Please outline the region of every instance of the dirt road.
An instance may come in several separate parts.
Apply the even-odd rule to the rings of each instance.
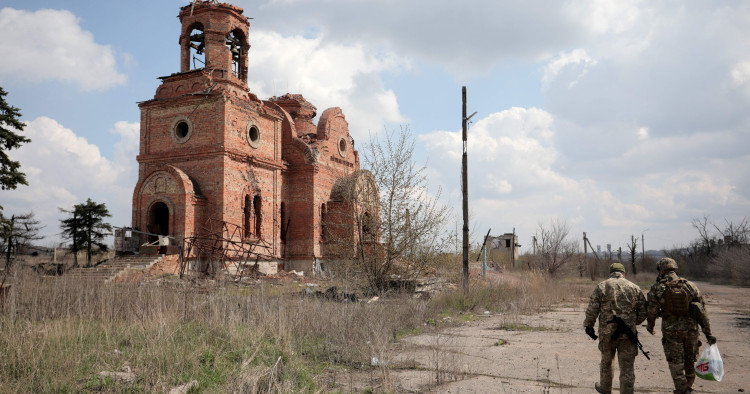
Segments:
[[[511,318],[503,315],[486,315],[476,321],[446,330],[439,334],[424,334],[404,339],[389,357],[389,376],[398,392],[468,393],[591,393],[598,376],[600,355],[596,342],[588,338],[583,331],[585,299],[579,304],[561,306],[552,311],[538,315]],[[698,392],[731,393],[750,391],[750,289],[713,285],[697,282],[705,296],[714,334],[717,338],[725,367],[725,375],[721,383],[696,379],[695,387]],[[636,360],[636,392],[672,393],[673,387],[661,345],[660,323],[657,322],[656,336],[649,335],[643,327],[639,328],[640,338],[651,359],[639,355]],[[619,380],[616,375],[613,387],[619,387]]]

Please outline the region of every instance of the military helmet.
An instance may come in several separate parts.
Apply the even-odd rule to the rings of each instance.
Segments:
[[[657,269],[660,271],[676,271],[678,268],[677,264],[675,260],[671,258],[666,257],[661,259],[657,262]]]
[[[625,273],[625,267],[620,263],[614,263],[610,265],[609,270],[610,273],[617,271],[624,273]]]

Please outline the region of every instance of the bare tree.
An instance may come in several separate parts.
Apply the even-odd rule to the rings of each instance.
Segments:
[[[537,254],[530,264],[533,264],[533,268],[544,270],[552,275],[567,263],[575,258],[579,251],[579,247],[577,241],[569,238],[570,232],[570,227],[565,220],[557,219],[552,219],[548,226],[542,223],[539,223],[536,236],[537,238]]]
[[[692,221],[692,226],[699,232],[699,237],[696,241],[697,246],[700,251],[709,256],[711,255],[712,251],[712,244],[716,242],[711,235],[709,227],[711,224],[709,221],[709,216],[705,213],[702,218],[694,218]]]
[[[368,168],[378,189],[377,214],[373,214],[372,210],[355,209],[359,237],[359,244],[356,259],[364,268],[371,286],[380,291],[385,289],[392,274],[398,269],[402,269],[400,273],[418,272],[440,248],[439,242],[450,212],[449,208],[440,202],[440,189],[434,194],[428,193],[428,184],[425,166],[420,166],[414,162],[415,141],[408,128],[402,128],[398,132],[386,130],[381,136],[371,136],[368,146],[364,149],[364,164]]]
[[[725,218],[725,226],[723,229],[714,224],[713,226],[721,235],[724,242],[728,244],[728,246],[736,246],[742,244],[746,244],[750,235],[750,225],[748,224],[747,217],[745,217],[737,224]]]
[[[636,264],[637,242],[637,238],[633,235],[631,235],[631,242],[626,245],[630,253],[632,272],[633,275],[637,274],[636,273]]]

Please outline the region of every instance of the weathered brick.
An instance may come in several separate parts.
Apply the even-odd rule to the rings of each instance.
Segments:
[[[349,133],[347,121],[339,107],[325,110],[315,125],[316,108],[299,94],[288,94],[263,101],[249,91],[247,84],[247,67],[249,22],[240,7],[207,1],[197,1],[180,9],[179,17],[182,23],[180,72],[164,77],[153,98],[140,103],[141,115],[139,174],[133,197],[133,227],[143,230],[152,229],[181,239],[203,233],[208,219],[217,219],[243,226],[248,237],[259,237],[271,244],[273,256],[286,263],[286,269],[310,269],[314,260],[328,258],[325,246],[321,247],[323,226],[320,218],[327,213],[338,222],[352,216],[352,203],[332,201],[331,192],[337,180],[360,170],[359,157]],[[206,67],[191,69],[190,36],[195,28],[203,29]],[[242,50],[233,69],[232,55],[225,41],[230,32],[240,39]],[[285,225],[286,235],[282,237],[282,203]],[[349,238],[354,240],[352,226],[346,226]]]

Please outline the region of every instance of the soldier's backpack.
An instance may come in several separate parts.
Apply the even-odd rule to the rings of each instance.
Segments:
[[[689,314],[691,297],[687,287],[685,279],[681,278],[677,280],[665,282],[666,290],[663,295],[664,302],[663,307],[665,314],[673,316],[688,316]]]

